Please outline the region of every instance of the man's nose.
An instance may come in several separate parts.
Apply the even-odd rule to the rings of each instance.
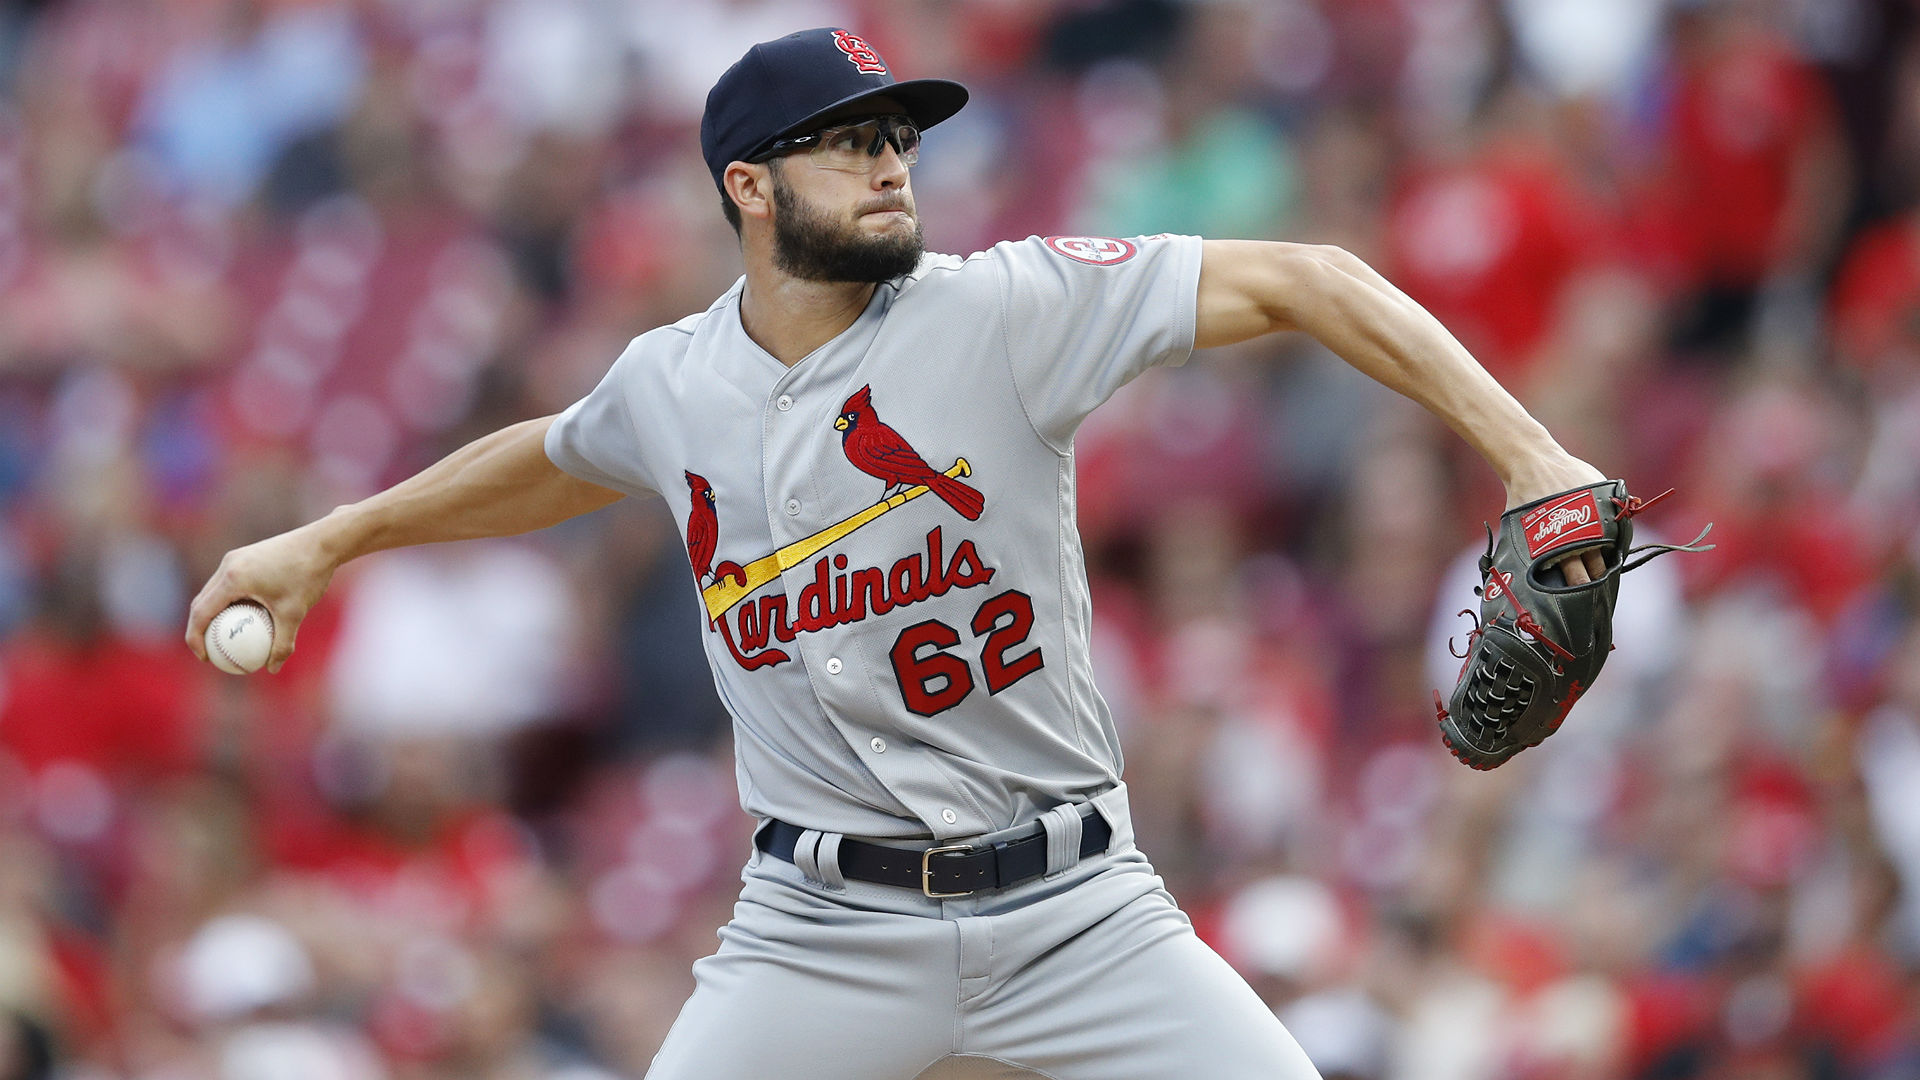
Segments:
[[[890,141],[883,141],[881,148],[873,164],[871,172],[873,186],[877,189],[883,189],[904,186],[908,176],[908,167],[902,162],[898,153]]]

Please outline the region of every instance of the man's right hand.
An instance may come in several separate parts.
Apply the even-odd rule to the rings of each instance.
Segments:
[[[191,605],[185,638],[188,648],[199,658],[206,661],[205,630],[214,617],[230,603],[250,599],[265,606],[272,616],[273,642],[266,669],[276,673],[293,652],[299,625],[327,587],[338,565],[329,554],[324,540],[328,521],[324,519],[228,552]]]

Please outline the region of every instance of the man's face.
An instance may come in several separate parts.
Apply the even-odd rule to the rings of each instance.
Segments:
[[[914,205],[906,167],[892,147],[885,145],[863,173],[819,168],[805,152],[770,161],[774,209],[774,261],[777,268],[803,280],[842,282],[883,282],[913,271],[924,250],[923,232]]]
[[[773,182],[774,218],[774,263],[780,270],[803,280],[839,282],[884,282],[910,272],[917,266],[924,250],[924,236],[909,193],[902,189],[873,193],[840,212],[810,200],[784,179],[782,168],[775,166]]]

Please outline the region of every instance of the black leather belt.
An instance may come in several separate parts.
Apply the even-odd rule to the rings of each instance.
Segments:
[[[1043,828],[1035,834],[982,846],[967,844],[942,845],[923,849],[895,848],[844,838],[840,844],[838,861],[842,875],[849,879],[922,891],[926,895],[937,898],[963,896],[982,890],[1010,887],[1043,876],[1047,867],[1047,835]],[[803,828],[774,818],[755,838],[760,851],[791,863]],[[1081,858],[1107,849],[1112,831],[1102,814],[1082,812]]]

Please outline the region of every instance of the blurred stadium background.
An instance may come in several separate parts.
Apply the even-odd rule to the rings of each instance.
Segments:
[[[858,27],[900,71],[962,78],[976,102],[934,135],[914,179],[933,248],[961,252],[1027,233],[1195,233],[1339,243],[1374,262],[1436,312],[1577,452],[1646,493],[1680,489],[1647,524],[1681,539],[1712,518],[1719,549],[1636,573],[1610,673],[1557,739],[1492,775],[1454,765],[1434,735],[1430,689],[1450,685],[1470,557],[1501,493],[1457,439],[1302,340],[1271,340],[1139,380],[1086,425],[1078,455],[1103,684],[1125,733],[1142,843],[1207,936],[1274,1005],[1331,1079],[1724,1078],[1890,1080],[1920,1076],[1920,55],[1920,4],[1895,0],[19,0],[0,4],[0,1080],[638,1080],[729,909],[747,842],[680,542],[661,507],[636,501],[524,540],[392,553],[344,571],[279,677],[223,678],[180,646],[186,601],[225,551],[372,492],[482,431],[570,404],[636,333],[702,308],[738,274],[738,255],[695,147],[708,84],[747,44],[814,24]]]

